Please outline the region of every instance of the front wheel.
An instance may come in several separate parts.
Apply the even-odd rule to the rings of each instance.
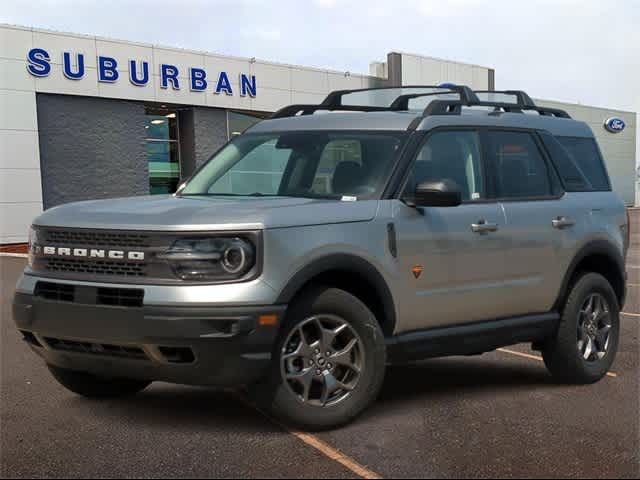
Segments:
[[[256,402],[281,419],[305,430],[320,430],[337,427],[352,420],[376,399],[383,382],[386,358],[384,336],[378,322],[367,306],[354,296],[340,289],[325,287],[316,287],[304,293],[291,305],[273,356],[273,363],[269,380],[253,389]]]
[[[614,360],[618,349],[620,325],[619,310],[617,298],[610,284],[602,275],[595,273],[586,273],[575,282],[566,301],[556,337],[545,343],[542,352],[544,361],[549,371],[558,379],[569,383],[582,384],[594,383],[606,375]]]
[[[48,367],[53,376],[62,386],[75,393],[82,396],[92,398],[110,398],[133,395],[145,389],[151,382],[147,381],[128,379],[99,377],[89,373],[70,370],[56,367],[49,365]]]

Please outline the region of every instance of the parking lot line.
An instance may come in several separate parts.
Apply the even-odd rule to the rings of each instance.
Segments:
[[[621,314],[635,317],[640,317],[640,314],[634,313],[625,312],[621,312]]]
[[[0,252],[0,257],[22,258],[28,258],[28,254],[13,253],[7,252]]]
[[[383,477],[358,463],[357,461],[345,454],[329,445],[314,435],[290,429],[283,424],[266,413],[259,408],[243,395],[238,393],[234,394],[246,405],[260,413],[263,416],[283,430],[289,433],[311,447],[315,449],[331,460],[339,463],[356,475],[365,479],[382,479]]]
[[[543,359],[539,356],[534,355],[503,348],[499,348],[498,351],[516,356],[534,360],[536,361],[543,362]],[[617,378],[618,374],[611,372],[607,372],[606,376]]]

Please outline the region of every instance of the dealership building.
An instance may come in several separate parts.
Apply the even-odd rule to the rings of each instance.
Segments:
[[[0,24],[0,244],[25,242],[30,221],[45,209],[71,201],[138,195],[169,193],[231,137],[285,105],[296,103],[320,103],[331,90],[410,85],[464,84],[478,90],[493,90],[496,86],[494,69],[398,52],[390,52],[385,60],[372,62],[369,74],[329,70],[95,37]],[[629,205],[635,203],[636,113],[540,100],[535,101],[541,105],[565,109],[575,118],[586,121],[595,133],[605,156],[613,187]],[[609,119],[618,120],[617,134],[604,128]],[[504,88],[517,88],[517,85],[498,85]]]

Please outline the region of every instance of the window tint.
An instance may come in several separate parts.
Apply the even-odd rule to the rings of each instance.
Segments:
[[[504,132],[490,131],[488,135],[490,160],[493,162],[496,173],[496,194],[498,198],[525,198],[550,196],[552,192],[547,168],[543,157],[532,135],[528,133],[516,132]]]
[[[447,179],[456,183],[462,194],[463,201],[478,200],[485,198],[483,176],[481,164],[481,153],[479,135],[476,131],[451,131],[439,132],[431,135],[419,152],[410,174],[406,188],[406,192],[413,192],[418,184],[427,181],[438,181]]]
[[[237,137],[211,158],[208,162],[188,183],[180,193],[184,195],[269,196],[285,196],[340,199],[345,196],[360,200],[376,199],[384,188],[406,135],[402,133],[368,132],[341,132],[315,131],[311,132],[286,132],[267,134],[246,133]]]
[[[250,151],[220,178],[211,192],[228,194],[232,193],[247,195],[258,192],[267,195],[272,195],[278,192],[284,172],[291,154],[291,149],[276,149],[276,139],[270,139],[266,142],[258,145]]]
[[[566,150],[573,161],[583,173],[586,177],[594,190],[603,191],[609,191],[610,187],[606,172],[596,142],[591,138],[557,137],[558,141]]]
[[[582,170],[570,156],[567,151],[554,136],[546,132],[540,132],[541,137],[552,159],[558,173],[561,178],[564,185],[564,189],[569,192],[588,191],[594,191],[593,187]]]
[[[333,193],[334,175],[339,164],[344,163],[340,168],[342,170],[350,168],[357,172],[362,166],[362,157],[361,144],[359,140],[351,139],[345,139],[341,140],[331,140],[325,146],[320,158],[317,171],[312,188],[312,192],[320,194],[329,194]]]

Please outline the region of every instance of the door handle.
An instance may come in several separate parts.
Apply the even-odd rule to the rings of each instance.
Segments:
[[[484,220],[481,220],[476,223],[471,224],[471,228],[472,232],[481,234],[484,233],[494,232],[498,230],[498,225],[494,223],[489,223]]]
[[[557,229],[562,229],[571,227],[575,225],[575,222],[567,217],[560,216],[552,220],[552,226]]]

